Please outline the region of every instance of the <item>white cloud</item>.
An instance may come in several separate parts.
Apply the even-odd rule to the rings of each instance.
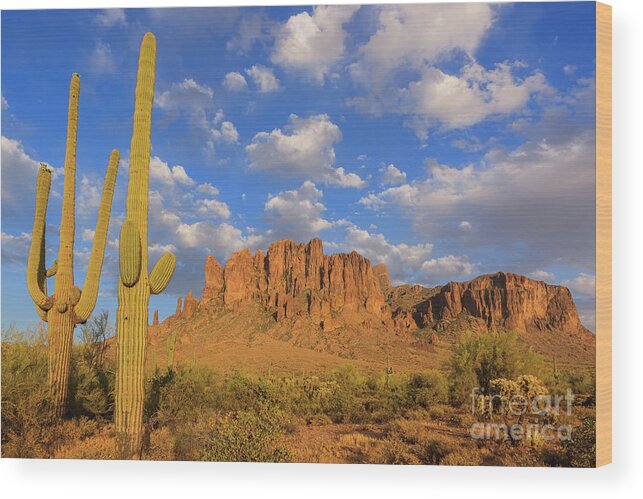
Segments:
[[[418,234],[444,234],[464,219],[477,229],[469,243],[507,247],[520,243],[520,252],[512,252],[512,256],[531,266],[549,264],[555,259],[583,266],[593,264],[593,245],[586,243],[594,239],[594,170],[595,158],[593,133],[589,132],[569,137],[558,143],[542,140],[525,142],[514,150],[494,149],[487,153],[479,163],[456,167],[438,164],[434,161],[427,161],[428,173],[426,179],[419,179],[363,197],[360,203],[374,210],[398,209],[409,215]]]
[[[588,296],[595,296],[596,286],[596,279],[595,275],[591,275],[584,273],[579,273],[575,278],[567,280],[562,281],[562,285],[568,287],[572,292],[576,294],[580,294]]]
[[[1,251],[3,264],[17,263],[26,265],[28,254],[28,250],[31,243],[31,234],[24,232],[16,236],[3,232],[1,234]]]
[[[395,185],[400,184],[406,182],[406,173],[402,171],[392,164],[388,164],[385,168],[382,169],[383,173],[382,178],[382,184],[387,185]]]
[[[223,82],[223,86],[227,89],[234,92],[238,92],[247,89],[247,82],[245,78],[241,73],[237,72],[230,72],[225,75]]]
[[[25,199],[35,201],[36,176],[39,166],[38,162],[25,153],[22,143],[18,141],[2,136],[1,141],[2,185],[2,204],[4,209],[8,204],[15,205],[20,203],[24,203]]]
[[[565,75],[569,76],[575,73],[577,69],[577,66],[573,65],[565,65],[563,68],[563,70]]]
[[[79,191],[77,198],[77,214],[82,217],[94,212],[99,208],[102,195],[102,185],[99,185],[96,180],[88,178],[87,176],[83,175],[80,182]]]
[[[352,224],[347,224],[344,240],[340,243],[330,246],[343,251],[356,251],[371,260],[374,265],[380,263],[386,264],[391,278],[397,283],[412,282],[417,273],[422,267],[423,263],[429,259],[433,250],[433,245],[429,243],[423,243],[414,245],[405,243],[394,244],[388,241],[383,234],[379,233],[374,234],[359,228]]]
[[[213,196],[215,196],[219,194],[219,189],[214,186],[211,184],[206,182],[201,184],[197,187],[197,191],[201,193]]]
[[[177,165],[171,167],[157,156],[153,156],[150,161],[150,179],[156,181],[169,187],[173,187],[178,184],[185,186],[191,186],[195,184],[195,181],[188,175],[183,166]]]
[[[274,48],[271,58],[272,62],[288,69],[298,70],[308,74],[321,84],[335,63],[344,56],[344,42],[346,34],[342,27],[352,16],[360,6],[315,6],[311,15],[307,12],[302,12],[289,18],[277,31]]]
[[[528,274],[528,278],[529,277],[533,279],[547,282],[551,282],[555,279],[555,275],[550,272],[549,272],[542,270],[537,270]]]
[[[283,176],[308,178],[343,187],[365,187],[365,182],[355,173],[346,173],[342,167],[335,167],[335,155],[334,144],[341,139],[341,130],[325,114],[302,118],[291,114],[287,125],[282,129],[275,129],[271,132],[261,132],[255,135],[251,143],[246,148],[250,169],[270,171]]]
[[[459,75],[448,74],[435,67],[425,69],[420,80],[411,82],[407,88],[400,90],[399,95],[401,102],[399,109],[406,114],[417,115],[418,130],[423,134],[430,123],[435,121],[448,129],[463,128],[479,123],[489,116],[514,113],[525,106],[531,95],[549,89],[544,76],[538,71],[523,79],[516,79],[512,73],[513,66],[507,63],[497,64],[494,69],[488,70],[474,62],[463,67]]]
[[[230,216],[230,211],[228,205],[224,202],[218,200],[212,199],[202,199],[197,201],[198,211],[201,215],[208,216],[212,216],[224,219],[228,219]]]
[[[466,257],[460,256],[449,255],[429,260],[422,264],[422,270],[429,279],[436,278],[442,278],[447,277],[451,279],[458,278],[467,278],[473,275],[476,269],[476,265],[468,261]]]
[[[206,85],[202,85],[191,79],[185,79],[181,82],[177,83],[172,83],[170,89],[160,93],[155,98],[155,104],[165,111],[171,112],[200,111],[212,107],[214,97],[214,93],[212,89]]]
[[[94,238],[95,234],[95,230],[87,228],[85,228],[82,232],[82,240],[88,242],[92,242]]]
[[[468,231],[472,229],[472,225],[470,222],[463,220],[458,225],[459,229],[460,229],[463,231]]]
[[[278,91],[280,88],[280,81],[274,76],[273,70],[262,65],[258,64],[246,70],[246,73],[250,76],[261,93],[268,93]]]
[[[276,234],[282,237],[288,237],[297,241],[307,240],[320,231],[331,227],[332,223],[323,218],[322,214],[326,209],[321,201],[323,194],[312,182],[306,181],[296,190],[283,191],[276,195],[269,196],[264,208],[267,220]]]
[[[119,25],[123,26],[127,25],[126,15],[123,9],[114,8],[102,10],[100,14],[97,14],[94,18],[94,22],[99,25],[105,27],[111,27]]]
[[[215,141],[222,141],[226,143],[237,143],[239,138],[238,132],[233,123],[227,121],[223,121],[219,129],[212,129],[212,136]]]
[[[1,110],[4,111],[8,109],[9,107],[9,106],[8,102],[4,96],[1,96]]]
[[[379,7],[378,27],[367,43],[361,46],[359,60],[351,66],[351,73],[356,80],[366,84],[379,86],[393,74],[400,67],[422,68],[437,62],[457,51],[472,56],[493,22],[493,9],[489,4],[481,3],[390,5]]]
[[[90,56],[90,67],[97,73],[110,73],[114,71],[116,66],[110,44],[98,41],[96,44]]]
[[[456,4],[406,5],[388,5],[378,9],[378,28],[365,44],[359,47],[357,60],[348,67],[353,80],[362,85],[366,93],[348,101],[363,112],[401,114],[407,117],[405,124],[414,130],[421,139],[426,140],[429,127],[436,126],[451,129],[469,127],[491,116],[515,113],[526,105],[532,95],[549,89],[544,77],[538,70],[525,77],[516,77],[517,69],[524,70],[524,62],[500,63],[489,69],[476,62],[475,53],[494,21],[495,7],[482,3],[460,3]],[[446,64],[459,69],[445,70]]]

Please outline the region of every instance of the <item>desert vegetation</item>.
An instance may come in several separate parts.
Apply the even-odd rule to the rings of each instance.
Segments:
[[[286,462],[290,461],[413,464],[553,466],[593,466],[594,386],[591,372],[553,370],[539,354],[526,351],[511,333],[465,335],[453,346],[451,357],[443,369],[412,373],[380,372],[364,373],[349,365],[318,374],[264,375],[240,371],[219,372],[209,366],[188,362],[165,366],[150,365],[145,376],[142,458],[158,460],[252,461]],[[2,363],[2,449],[4,457],[118,459],[114,421],[115,365],[104,340],[112,333],[106,313],[101,313],[80,328],[81,338],[71,351],[69,417],[57,420],[47,383],[47,339],[42,329],[27,331],[6,330],[3,334]],[[556,423],[571,426],[571,440],[472,438],[471,429],[477,422],[507,424],[507,414],[499,410],[490,415],[473,413],[471,401],[461,397],[466,388],[488,384],[491,394],[508,387],[535,389],[540,393],[563,394],[569,389],[576,394],[571,412],[558,414]]]

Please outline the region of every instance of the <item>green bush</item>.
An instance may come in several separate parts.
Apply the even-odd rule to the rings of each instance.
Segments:
[[[278,444],[278,440],[285,432],[286,415],[283,411],[261,404],[256,410],[242,411],[220,415],[212,421],[211,429],[207,437],[201,459],[208,461],[241,462],[288,462],[291,458],[290,453],[286,447]]]
[[[433,370],[428,372],[413,374],[411,375],[407,386],[407,394],[410,407],[417,407],[428,408],[438,404],[447,403],[449,394],[449,385],[447,379],[438,371]]]
[[[526,346],[519,342],[516,333],[502,333],[493,332],[474,335],[470,333],[464,334],[458,343],[454,345],[449,363],[451,384],[450,391],[450,400],[455,405],[461,405],[467,401],[473,389],[477,388],[484,392],[488,392],[492,380],[500,378],[512,379],[522,374],[536,374],[542,370],[543,360],[541,356]]]

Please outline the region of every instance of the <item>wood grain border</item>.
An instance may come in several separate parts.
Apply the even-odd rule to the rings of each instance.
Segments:
[[[596,465],[601,466],[611,463],[612,459],[612,283],[612,82],[612,6],[596,2],[596,9],[596,412]]]

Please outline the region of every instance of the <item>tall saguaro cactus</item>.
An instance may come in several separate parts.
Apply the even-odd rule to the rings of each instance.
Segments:
[[[115,419],[119,456],[123,459],[138,459],[141,455],[143,436],[144,370],[148,328],[148,307],[150,294],[157,294],[163,291],[168,284],[174,271],[176,260],[173,254],[167,253],[161,257],[148,277],[148,193],[151,140],[151,119],[154,91],[156,52],[156,41],[153,33],[147,33],[142,42],[139,56],[135,98],[134,122],[130,150],[130,166],[126,207],[126,219],[121,229],[119,245],[120,277],[118,288],[116,396]]]
[[[48,322],[49,362],[49,382],[55,414],[60,419],[66,410],[73,331],[77,323],[86,323],[94,308],[96,302],[119,159],[119,152],[115,149],[111,153],[106,174],[90,260],[82,292],[74,283],[73,255],[74,249],[76,161],[76,145],[80,83],[79,74],[73,74],[70,85],[66,150],[64,170],[64,188],[58,259],[48,271],[45,267],[45,238],[46,214],[51,183],[51,171],[42,163],[37,180],[36,207],[31,244],[28,260],[27,277],[28,289],[41,319]],[[47,295],[46,278],[55,276],[54,292],[52,296]]]

